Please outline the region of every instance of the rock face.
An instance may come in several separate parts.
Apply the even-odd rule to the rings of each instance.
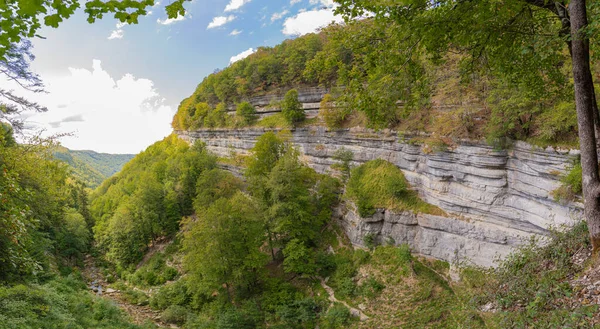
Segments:
[[[398,243],[407,243],[418,253],[449,261],[466,260],[484,266],[493,265],[494,255],[502,257],[532,235],[544,235],[550,227],[573,224],[582,217],[581,205],[576,203],[563,205],[554,201],[549,193],[560,186],[558,176],[566,171],[577,151],[544,150],[518,141],[510,150],[498,151],[482,143],[465,142],[451,149],[435,152],[426,147],[415,145],[391,131],[377,133],[360,129],[331,131],[323,127],[311,127],[292,130],[290,139],[299,149],[305,162],[319,172],[324,173],[332,171],[330,166],[337,162],[333,157],[338,149],[344,148],[353,152],[353,165],[379,158],[389,161],[400,168],[411,185],[417,190],[422,199],[443,209],[450,216],[444,217],[408,213],[396,214],[382,209],[371,218],[359,218],[352,205],[339,211],[342,224],[353,243],[361,246],[364,236],[369,233],[375,234],[376,238],[382,241],[391,236]],[[257,138],[270,129],[221,129],[178,132],[179,136],[189,141],[202,140],[210,150],[222,156],[229,156],[232,150],[241,154],[247,153],[253,146]]]
[[[319,87],[307,87],[305,88],[298,88],[298,99],[304,109],[306,117],[309,118],[316,117],[320,106],[320,103],[324,96],[328,93],[328,89]],[[259,96],[254,96],[247,101],[255,107],[259,117],[266,117],[281,112],[278,103],[282,101],[287,91],[281,90],[277,92]],[[231,114],[235,113],[235,107],[232,106],[228,111]]]

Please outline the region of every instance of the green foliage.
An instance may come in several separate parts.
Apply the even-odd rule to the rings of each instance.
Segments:
[[[232,174],[228,172],[215,168],[204,172],[198,178],[196,185],[196,197],[194,201],[194,208],[198,214],[217,200],[221,198],[230,198],[243,187],[243,182]]]
[[[181,325],[185,323],[188,316],[188,310],[182,306],[176,305],[171,305],[161,313],[161,319],[166,322],[178,325]]]
[[[64,224],[58,231],[56,237],[57,248],[62,257],[71,261],[81,260],[87,251],[91,241],[91,233],[83,215],[72,208],[68,208],[64,214]]]
[[[376,246],[376,237],[373,233],[369,232],[363,238],[363,242],[366,247],[371,250],[373,250]]]
[[[256,111],[254,107],[248,102],[242,102],[236,105],[236,115],[240,120],[242,122],[243,126],[247,126],[252,124],[256,121],[257,117]]]
[[[295,89],[291,89],[286,93],[282,102],[281,103],[281,112],[283,116],[289,124],[294,125],[304,120],[305,118],[304,110],[301,103],[298,99],[298,91]]]
[[[368,217],[374,214],[376,208],[384,208],[398,211],[407,210],[437,214],[441,214],[441,210],[422,201],[414,191],[408,190],[408,185],[401,171],[394,165],[384,160],[378,159],[367,162],[362,165],[352,169],[346,190],[347,197],[354,201],[358,209],[359,214],[363,217]]]
[[[342,124],[350,113],[346,108],[337,107],[331,94],[326,94],[321,101],[320,105],[319,114],[322,118],[329,129],[336,129],[341,128]]]
[[[333,168],[341,171],[345,179],[349,178],[351,166],[350,165],[354,155],[353,152],[343,147],[335,151],[333,159],[339,162],[331,166]]]
[[[45,275],[52,264],[66,262],[73,263],[79,261],[82,254],[88,248],[89,234],[86,220],[87,212],[86,197],[68,175],[66,165],[53,159],[51,152],[53,145],[50,141],[34,140],[28,145],[0,145],[0,281],[25,280],[31,275]]]
[[[227,113],[226,105],[223,103],[219,103],[216,107],[208,112],[204,118],[203,122],[203,126],[208,128],[212,128],[223,127],[227,126],[228,122],[229,115]]]
[[[41,285],[31,285],[0,286],[0,329],[35,328],[139,328],[129,323],[121,310],[115,305],[107,300],[93,296],[87,292],[85,284],[78,278],[71,276],[67,278],[59,278]]]
[[[559,188],[551,192],[554,197],[555,201],[571,201],[582,195],[582,170],[581,163],[578,157],[574,162],[572,166],[566,175],[561,176],[560,180],[562,184]]]
[[[94,230],[95,238],[101,250],[105,251],[108,260],[120,266],[128,266],[139,261],[150,242],[162,236],[170,235],[178,230],[180,217],[190,215],[193,211],[193,200],[195,196],[197,179],[204,172],[216,167],[216,158],[208,153],[201,144],[195,144],[191,147],[184,141],[173,135],[153,145],[130,161],[119,174],[104,182],[94,193],[91,204],[91,211],[96,223]]]
[[[283,264],[286,272],[291,272],[301,274],[310,275],[314,274],[316,269],[315,258],[315,251],[306,247],[304,243],[297,239],[294,239],[288,242],[283,251],[285,259]]]
[[[251,151],[251,156],[248,161],[248,166],[244,174],[249,177],[258,176],[266,176],[285,152],[285,146],[283,140],[278,137],[274,132],[267,132],[260,136]]]
[[[291,126],[286,119],[281,113],[277,113],[263,118],[256,123],[256,126],[260,127],[269,128],[291,128]]]
[[[352,317],[350,312],[347,307],[340,303],[335,303],[327,312],[324,317],[321,323],[321,327],[325,329],[338,329],[345,328],[351,321]]]
[[[198,214],[198,221],[188,223],[184,236],[183,247],[185,254],[184,263],[189,275],[196,281],[199,290],[208,292],[225,287],[225,293],[229,296],[231,286],[247,286],[255,284],[262,267],[266,264],[266,255],[259,250],[264,240],[263,225],[260,216],[260,210],[248,196],[239,192],[230,199],[219,198],[203,212]]]
[[[185,280],[181,279],[171,283],[161,286],[157,292],[153,294],[150,300],[150,306],[153,308],[163,310],[172,305],[184,306],[190,304],[192,297],[188,290],[188,288]]]
[[[178,271],[174,268],[166,264],[166,257],[163,253],[157,252],[142,266],[139,268],[131,275],[126,279],[133,284],[144,287],[162,285],[169,281],[174,280],[178,275]]]
[[[321,307],[312,297],[299,300],[295,300],[289,304],[283,305],[278,308],[276,314],[288,328],[314,328],[317,320],[317,315],[319,312]]]
[[[197,103],[205,102],[214,105],[220,102],[230,104],[242,101],[257,93],[262,93],[285,86],[300,86],[314,81],[307,78],[303,73],[307,63],[322,48],[324,35],[309,34],[294,40],[287,40],[274,48],[264,47],[259,47],[255,53],[242,60],[236,62],[216,73],[208,76],[199,84],[194,93],[188,100],[192,106]],[[180,108],[189,106],[183,102]]]
[[[573,291],[567,279],[582,268],[573,263],[575,253],[590,245],[586,224],[584,220],[568,231],[552,231],[550,243],[540,246],[533,241],[508,257],[500,266],[492,285],[488,284],[488,298],[495,301],[502,309],[494,320],[501,327],[580,327],[586,323],[594,311],[589,307],[574,307],[566,302],[567,298],[573,295]]]

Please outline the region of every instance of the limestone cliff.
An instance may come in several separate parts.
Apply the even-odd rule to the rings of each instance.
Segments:
[[[566,170],[577,151],[542,149],[518,141],[511,149],[500,151],[482,143],[464,142],[451,149],[432,153],[428,148],[405,141],[404,137],[390,131],[377,133],[360,129],[330,131],[323,127],[297,128],[291,132],[291,140],[299,149],[305,162],[319,172],[329,172],[336,161],[333,156],[337,149],[344,148],[353,152],[355,165],[378,158],[384,159],[398,166],[412,186],[417,189],[422,199],[441,208],[448,213],[448,217],[406,213],[397,214],[381,209],[372,218],[359,218],[352,205],[339,210],[339,219],[353,243],[361,245],[365,234],[372,233],[380,242],[391,236],[396,243],[409,243],[415,252],[449,261],[471,261],[476,264],[487,266],[493,265],[494,255],[503,256],[532,235],[544,235],[550,227],[573,223],[581,218],[581,205],[576,203],[563,205],[554,201],[549,193],[561,185],[557,177]],[[206,143],[208,149],[221,156],[229,156],[233,150],[240,154],[247,153],[253,146],[257,138],[268,129],[249,128],[245,129],[221,129],[178,132],[179,136],[191,142],[198,139]]]

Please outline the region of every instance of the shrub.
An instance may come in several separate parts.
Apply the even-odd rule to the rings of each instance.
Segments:
[[[537,134],[543,141],[554,142],[567,140],[577,135],[577,118],[575,109],[575,105],[572,101],[566,102],[564,101],[559,103],[551,109],[546,111],[539,116],[537,121],[539,126],[538,129]]]
[[[583,249],[589,248],[590,244],[586,222],[582,221],[567,231],[551,231],[551,238],[548,243],[542,246],[533,241],[507,257],[500,265],[492,280],[488,277],[486,286],[488,298],[496,302],[502,310],[510,310],[506,312],[498,312],[497,320],[499,323],[498,327],[543,328],[583,328],[597,310],[597,306],[573,306],[569,301],[574,292],[568,280],[581,271],[581,266],[574,263],[574,255]]]
[[[284,117],[289,124],[294,125],[304,120],[305,116],[304,110],[301,104],[298,99],[298,91],[295,89],[290,89],[286,94],[281,104],[281,112]]]
[[[391,163],[381,159],[377,159],[365,163],[360,166],[353,168],[351,171],[346,190],[346,196],[356,204],[360,216],[365,217],[373,216],[376,208],[384,208],[396,211],[403,211],[405,210],[441,215],[445,214],[442,210],[421,200],[418,196],[416,192],[408,190],[409,186],[399,168]]]
[[[571,201],[575,199],[578,195],[581,196],[582,194],[582,169],[579,157],[573,164],[569,172],[561,177],[561,181],[562,185],[557,189],[551,192],[551,193],[556,201]]]
[[[256,120],[258,116],[257,116],[255,108],[248,102],[243,102],[236,105],[236,115],[239,119],[244,127],[253,124]]]
[[[327,127],[331,129],[336,129],[341,127],[343,122],[344,122],[349,114],[347,110],[336,106],[333,98],[330,94],[326,94],[323,98],[320,104],[319,114],[324,121]]]
[[[216,108],[208,112],[208,113],[204,119],[204,126],[210,128],[222,127],[226,126],[228,113],[227,115],[226,108],[225,103],[219,103]]]
[[[374,233],[370,232],[363,237],[363,242],[366,247],[371,250],[373,250],[376,246],[376,239],[375,241],[376,236]]]
[[[322,323],[322,328],[327,329],[333,329],[342,328],[350,323],[351,319],[351,313],[347,307],[340,303],[335,303],[328,311],[324,317]]]
[[[276,315],[290,328],[314,328],[318,313],[319,313],[321,308],[313,298],[305,298],[300,300],[294,300],[292,303],[280,306],[277,310]]]
[[[353,152],[343,147],[335,151],[333,159],[339,162],[332,165],[332,168],[341,171],[345,179],[349,177],[350,173],[350,168],[351,170],[350,164],[354,156]]]
[[[166,322],[174,324],[181,325],[185,322],[187,318],[188,312],[186,308],[178,305],[171,305],[161,313],[161,319]]]
[[[191,296],[185,283],[183,280],[179,280],[170,284],[165,285],[160,288],[152,297],[150,301],[150,306],[155,309],[165,309],[171,305],[176,305],[183,306],[188,304],[191,300]]]
[[[353,169],[348,182],[347,191],[348,196],[356,202],[360,216],[365,217],[373,215],[375,211],[375,207],[385,207],[390,208],[396,203],[396,199],[401,196],[407,190],[407,184],[401,171],[392,164],[384,160],[378,159],[366,163]]]
[[[360,294],[368,298],[373,298],[380,294],[381,292],[385,287],[385,285],[381,283],[372,277],[369,277],[359,288]]]

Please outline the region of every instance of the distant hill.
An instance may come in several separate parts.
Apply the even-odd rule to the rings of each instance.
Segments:
[[[74,176],[83,182],[89,187],[93,189],[102,183],[102,181],[120,171],[124,164],[133,158],[135,154],[115,154],[99,153],[89,150],[70,150],[64,147],[60,147],[53,153],[56,158],[69,164],[73,169]]]

